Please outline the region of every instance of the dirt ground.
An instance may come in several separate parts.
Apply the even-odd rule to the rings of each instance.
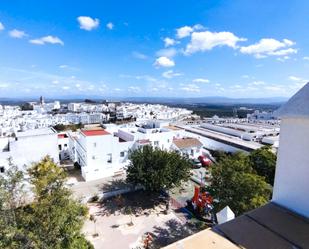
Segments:
[[[132,249],[143,248],[144,239],[146,234],[150,233],[153,239],[151,248],[160,248],[188,235],[192,234],[192,230],[186,226],[186,222],[178,216],[175,210],[169,207],[169,212],[166,213],[166,197],[153,194],[149,194],[143,191],[135,192],[111,198],[101,203],[88,203],[89,212],[93,219],[86,221],[83,230],[88,240],[91,241],[96,249],[103,248]]]

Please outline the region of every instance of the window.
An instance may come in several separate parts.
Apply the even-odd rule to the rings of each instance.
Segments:
[[[93,145],[95,148],[97,146],[96,142],[94,142]]]
[[[125,151],[121,151],[120,153],[120,157],[124,157],[125,155]]]
[[[110,153],[108,154],[107,155],[107,163],[112,163],[112,154]]]
[[[190,153],[192,157],[194,155],[194,151],[195,150],[191,149],[191,153]]]
[[[4,173],[5,171],[5,170],[4,166],[0,166],[0,173]]]
[[[62,147],[60,143],[58,146],[59,150],[62,150]]]
[[[92,156],[92,159],[95,160],[96,158],[96,156]]]
[[[64,147],[67,147],[67,144],[64,144]]]
[[[154,141],[154,145],[157,146],[159,145],[159,141]]]

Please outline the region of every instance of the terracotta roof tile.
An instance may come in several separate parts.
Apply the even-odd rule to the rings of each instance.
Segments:
[[[110,133],[102,129],[98,129],[100,130],[82,130],[81,133],[86,136],[98,136],[107,135],[111,135]]]
[[[195,147],[200,147],[204,145],[197,139],[195,138],[184,138],[182,139],[174,139],[173,142],[176,146],[177,147],[180,149]]]

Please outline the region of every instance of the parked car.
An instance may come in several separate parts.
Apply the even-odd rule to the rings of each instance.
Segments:
[[[204,168],[205,167],[209,167],[211,165],[212,161],[207,157],[203,155],[202,155],[198,157],[198,159]]]
[[[202,164],[199,159],[191,159],[190,162],[192,166],[192,168],[201,168],[202,166]]]

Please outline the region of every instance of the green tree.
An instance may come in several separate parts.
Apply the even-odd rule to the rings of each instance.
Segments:
[[[83,237],[80,232],[83,224],[83,221],[87,213],[86,207],[82,205],[71,197],[71,193],[68,188],[65,187],[66,175],[65,171],[57,166],[51,159],[50,157],[46,157],[40,162],[33,165],[29,170],[30,182],[34,187],[33,191],[35,195],[35,200],[31,205],[31,214],[32,218],[30,221],[31,232],[36,235],[36,243],[39,248],[88,248],[88,243]]]
[[[146,189],[150,191],[159,191],[163,189],[167,189],[167,190],[179,185],[182,181],[187,179],[190,175],[190,171],[191,165],[187,158],[183,158],[182,156],[175,152],[170,152],[149,146],[144,146],[132,152],[129,157],[131,161],[127,169],[127,180],[128,182],[136,185],[139,184],[143,185]]]
[[[53,162],[50,157],[46,157],[41,161],[33,165],[28,171],[28,176],[29,182],[27,187],[33,187],[32,191],[30,195],[34,199],[30,202],[28,199],[28,204],[20,202],[17,197],[12,205],[10,199],[13,195],[19,197],[21,192],[23,184],[26,180],[20,171],[13,167],[8,172],[6,176],[0,179],[1,186],[0,205],[1,210],[0,225],[10,224],[9,229],[5,230],[1,230],[0,241],[1,248],[13,248],[56,249],[61,248],[72,249],[79,248],[86,249],[93,248],[80,232],[85,218],[87,214],[87,208],[71,197],[70,191],[65,187],[66,173]],[[13,218],[8,219],[2,215],[3,212],[10,214],[10,218],[14,214]],[[10,184],[15,182],[17,184]]]
[[[25,238],[23,230],[20,225],[23,215],[23,210],[19,207],[24,204],[24,195],[25,191],[24,176],[23,172],[10,162],[12,161],[9,159],[9,168],[4,175],[0,175],[0,248],[21,248],[23,244],[27,244],[28,243],[22,243],[22,239],[25,242]],[[16,238],[20,238],[17,240]]]
[[[267,182],[273,186],[275,173],[276,165],[276,155],[272,152],[270,147],[268,146],[263,146],[262,148],[255,150],[254,151],[250,153],[249,157],[252,168],[255,170],[258,175],[265,177],[266,182]]]
[[[236,153],[235,155],[224,157],[212,167],[211,172],[212,175],[211,184],[207,189],[218,202],[215,205],[216,210],[220,210],[228,205],[235,213],[237,216],[245,212],[258,207],[268,202],[271,194],[271,187],[265,182],[264,178],[255,174],[249,162],[248,156],[241,153]]]

